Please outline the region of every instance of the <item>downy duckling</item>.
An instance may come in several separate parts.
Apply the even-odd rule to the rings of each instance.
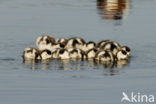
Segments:
[[[86,55],[85,52],[80,49],[72,48],[70,49],[68,49],[69,55],[71,59],[86,59]]]
[[[36,44],[39,50],[46,50],[44,49],[52,50],[53,49],[53,45],[56,45],[55,43],[55,39],[53,37],[46,35],[42,36],[41,36],[36,39]],[[54,46],[56,47],[58,46]]]
[[[31,47],[27,47],[29,48],[25,48],[23,52],[23,55],[22,56],[24,60],[40,60],[41,58],[40,51],[38,49]]]
[[[85,42],[82,38],[76,37],[74,38],[72,38],[68,39],[68,41],[65,48],[67,49],[71,48],[75,48],[82,49],[84,48]]]
[[[95,57],[95,56],[98,50],[95,48],[91,48],[93,49],[88,50],[86,54],[87,54],[87,58],[90,59],[96,58]]]
[[[120,44],[114,41],[115,42],[107,42],[102,46],[101,47],[100,51],[101,50],[110,50],[113,54],[115,57],[117,53],[121,48]]]
[[[92,49],[96,47],[96,43],[94,41],[90,41],[86,43],[85,46],[83,50],[86,52],[91,49]]]
[[[104,62],[114,62],[114,57],[112,52],[108,50],[103,50],[99,51],[96,53],[95,60],[96,60]]]
[[[127,54],[130,58],[131,54],[131,51],[129,47],[127,46],[122,46],[121,49],[127,52]]]
[[[58,49],[58,57],[61,59],[70,59],[69,53],[67,49]]]
[[[118,60],[128,60],[129,57],[127,52],[123,50],[119,50],[117,53],[116,58]]]
[[[43,60],[52,59],[52,52],[50,50],[46,49],[40,52],[41,54],[42,61]]]

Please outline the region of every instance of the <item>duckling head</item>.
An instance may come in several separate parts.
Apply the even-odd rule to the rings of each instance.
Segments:
[[[55,39],[53,37],[46,35],[42,36],[41,36],[36,39],[36,45],[43,44],[55,43]]]
[[[70,58],[73,58],[71,59],[75,58],[79,58],[79,54],[78,49],[74,48],[70,49],[69,50],[69,54]]]
[[[46,49],[42,51],[41,52],[41,56],[42,60],[51,59],[52,57],[52,52],[50,50]]]
[[[120,50],[118,51],[116,56],[117,60],[128,60],[128,56],[129,57],[126,51],[122,50]]]
[[[85,49],[83,49],[87,51],[96,47],[96,43],[92,41],[89,41],[89,42],[85,44]]]
[[[71,59],[85,59],[86,58],[85,53],[86,52],[84,52],[80,49],[72,48],[74,49],[69,49],[69,54]]]
[[[36,50],[38,49],[31,47],[27,47],[29,48],[25,48],[23,52],[23,55],[22,56],[24,60],[40,60],[41,58],[39,50]]]
[[[90,59],[95,58],[95,56],[98,50],[95,48],[93,48],[87,51],[87,58]]]
[[[127,52],[127,54],[130,58],[131,54],[131,51],[129,47],[127,46],[122,46],[121,49]]]
[[[78,41],[74,38],[70,38],[67,43],[65,47],[66,49],[75,48],[76,44],[78,44]]]
[[[70,57],[69,56],[69,52],[65,49],[59,49],[58,53],[58,57],[61,59],[69,59]]]
[[[43,36],[41,36],[36,39],[36,44],[39,49],[39,50],[50,49],[51,49],[53,44],[55,44],[55,39],[54,38],[47,35]]]

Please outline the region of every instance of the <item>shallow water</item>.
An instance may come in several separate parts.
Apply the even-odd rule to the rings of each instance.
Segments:
[[[77,104],[81,103],[100,104],[108,104],[121,103],[122,93],[124,91],[129,94],[132,92],[146,94],[156,94],[155,82],[156,78],[156,54],[155,56],[156,48],[155,34],[156,32],[156,20],[155,22],[156,14],[155,10],[156,8],[156,0],[118,0],[118,3],[110,1],[98,0],[61,0],[63,1],[55,0],[45,0],[47,1],[39,0],[0,0],[0,33],[0,47],[0,104],[29,104],[52,104],[50,103],[59,104]],[[56,38],[60,37],[64,37],[68,38],[74,36],[83,37],[86,41],[93,40],[97,42],[103,39],[111,39],[117,41],[122,45],[128,45],[132,51],[132,56],[128,65],[120,68],[107,68],[103,65],[97,65],[91,62],[85,61],[81,61],[61,62],[57,60],[53,60],[50,62],[28,63],[24,64],[21,55],[24,48],[30,46],[35,46],[34,43],[35,39],[42,34],[50,34]]]

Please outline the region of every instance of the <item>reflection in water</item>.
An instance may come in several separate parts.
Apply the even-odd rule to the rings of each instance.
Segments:
[[[99,14],[101,15],[103,19],[112,20],[121,20],[123,19],[123,15],[127,15],[128,13],[130,2],[130,0],[97,0],[97,9],[99,10]]]
[[[118,74],[120,72],[117,70],[113,70],[116,68],[122,68],[128,65],[129,63],[130,62],[125,60],[114,62],[116,63],[108,63],[92,60],[85,61],[81,60],[45,60],[41,62],[31,61],[24,61],[25,67],[26,69],[39,70],[82,70],[86,69],[90,70],[99,69],[105,69],[105,74],[103,75],[108,75],[110,76]]]
[[[24,65],[25,63],[25,68],[28,69],[37,70],[39,68],[37,64],[40,62],[33,60],[23,60]]]

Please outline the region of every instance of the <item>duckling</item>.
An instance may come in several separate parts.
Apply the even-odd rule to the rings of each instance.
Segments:
[[[127,52],[123,50],[119,50],[117,53],[116,58],[118,60],[128,60],[129,57]]]
[[[115,42],[111,42],[110,41],[106,42],[105,44],[102,44],[104,45],[100,47],[101,49],[99,50],[110,50],[113,54],[115,57],[117,53],[121,48],[120,44],[114,41]]]
[[[68,49],[69,55],[71,59],[86,59],[86,56],[85,51],[84,53],[81,49],[71,48],[72,49]]]
[[[41,36],[36,39],[36,44],[39,50],[42,50],[47,49],[52,50],[54,46],[55,48],[56,46],[55,47],[56,43],[55,45],[55,39],[53,37],[46,35],[42,36]]]
[[[100,50],[102,51],[98,51],[95,56],[95,60],[101,61],[104,62],[114,62],[114,57],[112,52],[108,50]]]
[[[65,47],[66,49],[70,48],[74,48],[83,49],[84,48],[85,42],[82,38],[76,37],[68,39],[67,43]]]
[[[52,52],[50,50],[46,49],[40,52],[41,54],[42,61],[43,60],[52,59]]]
[[[87,54],[87,58],[90,59],[96,58],[95,57],[95,56],[98,50],[95,48],[91,48],[93,49],[88,50],[86,54]]]
[[[61,59],[69,59],[70,58],[69,53],[67,49],[58,49],[58,57]]]
[[[129,47],[127,46],[122,46],[121,49],[127,52],[127,54],[130,58],[131,54],[131,51]]]
[[[29,48],[25,48],[23,52],[23,55],[22,56],[24,60],[40,60],[41,58],[40,51],[38,49],[31,47],[27,47]]]
[[[94,41],[90,41],[85,44],[85,48],[83,50],[86,52],[91,49],[95,48],[96,47],[96,43]]]

